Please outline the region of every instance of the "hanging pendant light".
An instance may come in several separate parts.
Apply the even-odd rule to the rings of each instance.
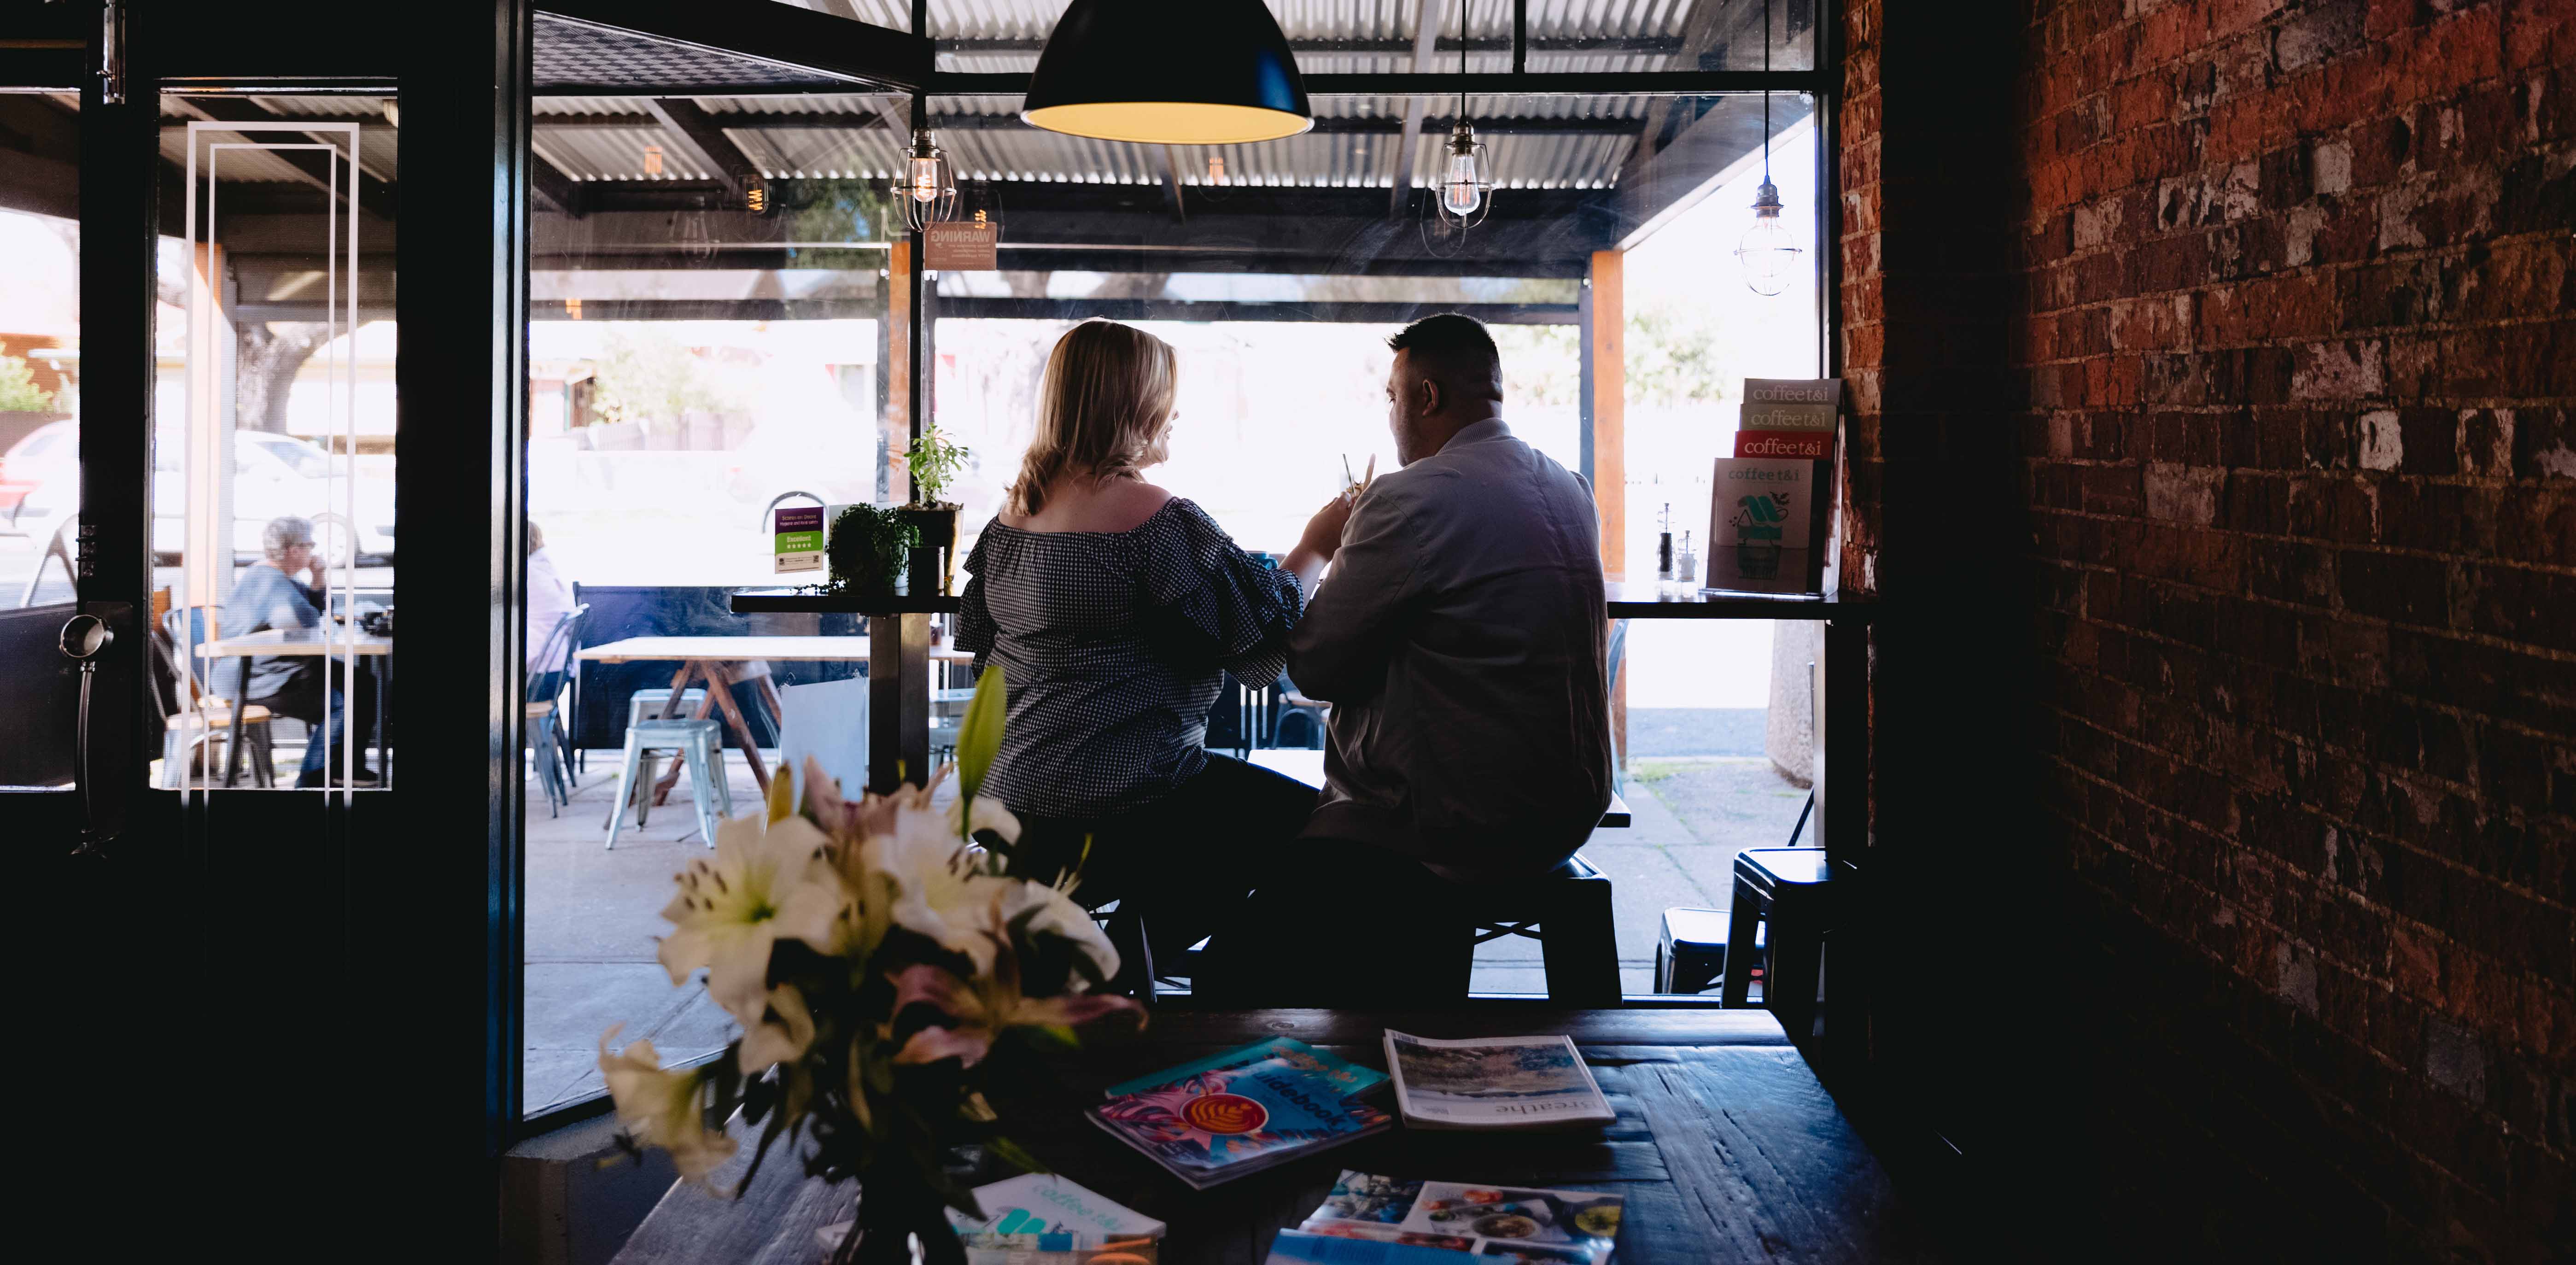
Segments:
[[[1262,0],[1074,0],[1048,39],[1026,93],[1020,117],[1033,126],[1070,135],[1136,143],[1198,145],[1252,143],[1304,133],[1313,125],[1311,108],[1286,38]]]
[[[1441,211],[1457,220],[1461,229],[1479,223],[1490,208],[1491,181],[1486,177],[1489,167],[1485,145],[1477,139],[1468,114],[1467,97],[1462,85],[1456,122],[1445,146],[1445,154],[1439,175],[1438,202]],[[1467,41],[1465,0],[1459,0],[1459,37],[1462,82],[1467,72]]]
[[[1767,81],[1763,94],[1763,178],[1752,206],[1754,221],[1743,235],[1735,252],[1749,289],[1763,297],[1775,297],[1783,291],[1802,253],[1780,217],[1784,206],[1768,169],[1770,135],[1770,92]],[[1770,26],[1769,3],[1765,0],[1763,23],[1764,72],[1770,72]]]
[[[929,224],[953,219],[958,195],[952,166],[928,129],[915,129],[896,188],[910,228],[919,232]]]

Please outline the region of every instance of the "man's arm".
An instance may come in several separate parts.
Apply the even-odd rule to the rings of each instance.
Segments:
[[[1381,680],[1392,636],[1418,595],[1417,564],[1421,542],[1404,499],[1388,491],[1375,488],[1357,503],[1326,577],[1290,637],[1289,674],[1302,695],[1333,702],[1356,702],[1374,692]]]

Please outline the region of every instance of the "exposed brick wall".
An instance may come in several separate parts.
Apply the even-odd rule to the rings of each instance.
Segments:
[[[2566,0],[2041,0],[2023,12],[2010,165],[1992,184],[2011,239],[2004,382],[1988,400],[2010,418],[2035,613],[2038,798],[2097,1006],[2095,1115],[2114,1222],[2133,1244],[2192,1239],[2229,1257],[2337,1250],[2379,1258],[2525,1262],[2576,1258],[2576,583],[2576,4]],[[1856,409],[1845,575],[1899,605],[1909,536],[1936,520],[1907,506],[1909,482],[1959,470],[1998,438],[1959,359],[1906,350],[1929,326],[1983,328],[1988,294],[1943,282],[1935,254],[1903,238],[1917,224],[1982,259],[1982,231],[1953,211],[1962,183],[1905,185],[1903,80],[1927,77],[1871,0],[1845,5],[1843,348]],[[1889,784],[1897,711],[1920,685],[1888,670],[1903,633],[1880,631],[1878,836],[1922,822]]]

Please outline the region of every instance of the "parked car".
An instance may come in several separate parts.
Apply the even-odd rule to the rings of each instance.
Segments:
[[[51,477],[57,465],[76,468],[77,432],[69,420],[48,423],[24,435],[0,457],[0,527],[7,527],[23,499]]]
[[[233,522],[232,541],[237,561],[258,557],[265,523],[290,514],[312,520],[321,556],[332,566],[349,561],[352,548],[360,565],[391,565],[394,553],[394,497],[388,482],[360,476],[350,488],[331,478],[335,459],[318,445],[290,435],[239,430],[234,435]],[[77,429],[71,422],[56,422],[34,432],[10,451],[13,464],[20,449],[60,427],[65,429],[43,448],[42,482],[18,504],[10,525],[15,532],[43,540],[78,509]],[[177,426],[158,427],[154,451],[152,547],[158,564],[175,565],[184,550],[186,482],[183,466],[184,442]],[[49,459],[58,451],[66,454],[61,461]]]

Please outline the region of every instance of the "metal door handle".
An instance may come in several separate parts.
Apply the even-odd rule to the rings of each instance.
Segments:
[[[98,831],[93,803],[94,791],[90,768],[89,732],[92,691],[99,655],[114,643],[114,633],[106,620],[96,614],[82,613],[72,616],[60,631],[58,643],[62,652],[80,665],[80,682],[74,753],[74,775],[82,813],[81,840],[73,855],[93,854],[113,838]]]

